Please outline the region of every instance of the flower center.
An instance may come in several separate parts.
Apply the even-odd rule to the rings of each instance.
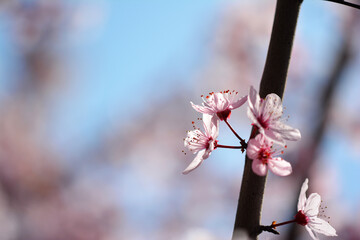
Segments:
[[[218,116],[220,120],[225,120],[230,117],[231,113],[231,110],[227,109],[226,110],[219,112],[217,112],[217,116]]]
[[[271,158],[272,152],[271,153],[270,149],[266,148],[261,148],[258,154],[258,159],[261,161],[265,164],[267,163],[269,158]]]
[[[213,143],[213,139],[211,136],[206,143],[206,147],[205,145],[206,149],[207,151],[210,147],[210,143],[211,145]],[[217,141],[213,144],[215,144],[216,147]]]
[[[258,117],[257,116],[257,120],[261,126],[265,129],[267,129],[269,127],[269,123],[268,119],[264,119],[262,115]]]
[[[297,214],[295,215],[295,219],[296,223],[297,223],[304,226],[308,224],[309,220],[309,218],[304,214],[303,210],[299,210]]]

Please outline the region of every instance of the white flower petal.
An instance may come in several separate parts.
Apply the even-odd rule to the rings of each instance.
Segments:
[[[320,233],[327,236],[337,236],[336,231],[329,223],[322,219],[318,218],[317,218],[310,222],[308,224],[310,228],[316,232]]]
[[[263,133],[264,137],[268,138],[269,140],[282,146],[285,146],[286,144],[285,140],[280,137],[282,136],[278,133],[269,129],[265,129],[264,131],[263,129]]]
[[[264,106],[264,112],[272,116],[273,119],[278,119],[282,116],[283,112],[282,101],[280,97],[276,94],[272,93],[273,94],[268,94],[265,99]]]
[[[215,140],[218,137],[219,133],[219,118],[212,115],[204,114],[203,117],[203,121],[206,122],[207,126],[207,127],[209,130],[207,137],[211,137]]]
[[[187,135],[187,136],[184,141],[184,146],[186,147],[195,154],[196,153],[200,150],[204,149],[204,148],[206,144],[207,138],[200,130],[196,129],[197,130],[189,131]]]
[[[306,200],[306,192],[308,188],[308,179],[306,179],[303,184],[300,193],[298,205],[298,211],[300,210],[304,211],[304,213],[309,219],[309,221],[305,227],[311,237],[315,240],[319,240],[317,233],[323,234],[327,236],[337,236],[336,231],[329,223],[322,219],[317,216],[319,212],[319,207],[321,202],[321,198],[319,194],[315,193],[310,194],[309,198]]]
[[[258,110],[260,106],[260,98],[255,89],[251,85],[248,97],[248,104],[250,109],[256,117],[258,114]]]
[[[247,110],[247,115],[249,119],[250,119],[253,124],[254,124],[259,128],[261,128],[261,126],[253,112],[249,106]]]
[[[306,224],[305,228],[308,232],[311,238],[315,240],[319,240],[319,239],[315,232],[307,225]]]
[[[204,106],[196,105],[191,102],[190,102],[193,108],[198,112],[205,114],[214,114],[215,112],[211,109],[208,107]]]
[[[251,85],[248,97],[248,109],[247,114],[250,119],[254,125],[258,127],[260,132],[265,135],[274,142],[279,144],[283,146],[285,145],[285,140],[295,141],[300,139],[301,135],[299,130],[291,127],[283,123],[281,117],[283,113],[282,101],[280,97],[274,93],[268,94],[263,101]]]
[[[248,97],[247,95],[242,97],[236,101],[232,103],[231,104],[230,109],[231,107],[231,110],[238,108],[241,106],[247,101]]]
[[[214,140],[210,140],[209,143],[209,148],[207,149],[206,150],[204,155],[203,158],[206,159],[210,156],[211,152],[214,151],[215,147],[215,142]]]
[[[206,137],[210,137],[211,136],[213,121],[212,123],[213,115],[205,114],[203,114],[203,118],[202,119]]]
[[[219,112],[223,111],[227,108],[229,104],[227,100],[222,93],[213,93],[214,97],[215,109]]]
[[[292,168],[290,163],[286,161],[279,157],[276,158],[270,159],[269,159],[267,164],[269,169],[275,174],[279,176],[287,176],[291,174],[292,172]]]
[[[279,133],[283,139],[293,141],[297,141],[301,139],[301,135],[299,130],[291,127],[285,124],[280,122],[276,122],[275,124],[270,126],[271,129]]]
[[[195,169],[201,165],[201,164],[204,160],[204,158],[203,158],[206,151],[204,148],[203,150],[199,151],[197,155],[194,159],[189,165],[182,173],[185,174],[187,174]]]
[[[306,178],[301,188],[301,189],[299,197],[297,209],[298,211],[303,210],[305,209],[306,197],[306,192],[308,189],[308,179]]]
[[[305,215],[309,216],[307,217],[317,216],[319,212],[319,208],[321,203],[321,199],[320,195],[316,193],[312,193],[308,198],[306,201],[304,211]]]

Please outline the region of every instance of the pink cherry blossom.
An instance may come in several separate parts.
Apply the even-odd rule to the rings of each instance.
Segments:
[[[208,96],[203,100],[202,106],[193,104],[194,103],[190,102],[193,108],[200,113],[212,115],[216,118],[221,120],[225,120],[230,117],[231,111],[243,105],[247,100],[247,96],[239,97],[238,92],[232,91],[226,90],[228,91],[219,92],[215,93],[213,92]]]
[[[290,163],[279,157],[274,157],[274,155],[277,155],[277,152],[272,149],[273,142],[268,139],[261,134],[259,134],[253,139],[249,139],[248,146],[246,150],[248,157],[253,160],[252,164],[252,168],[255,173],[260,176],[265,176],[269,168],[274,174],[280,176],[286,176],[292,173],[292,168]]]
[[[184,141],[184,146],[186,147],[195,154],[198,153],[194,159],[190,164],[183,172],[183,174],[187,174],[195,169],[200,166],[203,161],[208,158],[211,153],[216,147],[217,139],[219,132],[217,121],[212,121],[212,116],[208,115],[204,115],[203,120],[204,133],[198,129],[188,132],[187,136]]]
[[[310,194],[309,198],[306,198],[306,192],[308,188],[308,179],[306,179],[303,184],[300,193],[298,203],[298,212],[295,217],[296,222],[301,225],[305,226],[306,229],[312,238],[313,240],[318,240],[317,232],[323,234],[327,236],[337,236],[336,231],[328,222],[318,217],[320,204],[321,202],[321,198],[319,194],[315,193]]]
[[[291,127],[283,123],[283,119],[281,119],[283,112],[282,102],[280,97],[273,93],[267,95],[265,99],[261,99],[259,95],[251,85],[249,96],[248,94],[248,109],[247,114],[250,119],[254,125],[258,127],[260,133],[278,144],[285,145],[285,140],[296,141],[300,139],[301,135],[299,130]]]

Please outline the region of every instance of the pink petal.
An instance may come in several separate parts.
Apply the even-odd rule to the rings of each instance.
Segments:
[[[210,145],[208,149],[206,149],[206,150],[202,158],[203,158],[203,160],[207,159],[211,154],[211,153],[214,149],[215,145],[213,140],[209,142],[209,146]]]
[[[308,188],[308,179],[306,178],[301,188],[300,194],[299,197],[297,209],[298,211],[303,210],[305,209],[306,197],[306,192]]]
[[[214,117],[212,121],[213,121],[211,132],[211,137],[215,140],[216,140],[219,134],[219,119]],[[214,122],[215,120],[215,124]]]
[[[258,109],[260,108],[260,97],[257,93],[255,89],[251,85],[248,97],[248,104],[250,109],[256,117],[259,115]]]
[[[249,106],[247,110],[247,114],[248,118],[252,121],[251,122],[260,128],[261,128],[261,126],[257,119],[257,118],[254,113]]]
[[[304,211],[305,214],[310,217],[313,216],[317,216],[319,212],[319,208],[321,203],[321,197],[320,195],[316,193],[312,193],[306,201]]]
[[[278,157],[276,158],[275,158],[268,160],[268,168],[275,174],[279,176],[287,176],[291,174],[292,172],[292,168],[290,163],[286,161],[279,157]]]
[[[261,146],[259,142],[255,139],[250,139],[248,143],[247,150],[246,148],[246,153],[249,158],[254,160],[258,158],[259,151]]]
[[[271,129],[267,129],[263,130],[263,135],[271,141],[278,144],[285,147],[286,143],[279,133],[276,132]]]
[[[337,236],[336,231],[329,223],[322,219],[318,218],[315,219],[309,223],[308,224],[310,228],[314,231],[322,234],[328,236]]]
[[[210,137],[211,135],[212,128],[213,122],[212,123],[213,115],[205,114],[203,114],[203,119],[202,117],[203,122],[203,126],[206,134],[205,133],[206,137]]]
[[[204,150],[199,151],[197,155],[194,159],[189,165],[182,173],[185,174],[187,174],[195,169],[201,165],[201,164],[204,160],[203,155],[204,157],[205,151],[205,149],[202,149]]]
[[[248,96],[247,95],[240,98],[240,99],[232,103],[231,104],[231,110],[238,108],[244,104],[247,100]]]
[[[273,141],[265,136],[263,135],[265,134],[256,134],[258,135],[254,138],[260,143],[261,146],[266,147],[272,147],[273,143]]]
[[[188,132],[187,136],[184,141],[184,147],[186,147],[190,150],[195,154],[196,153],[200,150],[204,149],[206,145],[205,146],[204,141],[206,141],[206,137],[200,130],[196,129],[196,130]],[[196,142],[192,141],[193,137],[194,139],[195,137],[199,139],[201,139],[200,140]]]
[[[191,102],[190,102],[193,108],[198,112],[205,114],[214,114],[215,112],[213,110],[208,107],[197,105],[196,105]]]
[[[262,163],[261,161],[257,160],[253,160],[252,167],[253,172],[258,175],[261,176],[265,176],[267,172],[267,165]]]
[[[214,115],[203,114],[203,118],[204,128],[206,129],[207,137],[211,137],[215,140],[218,136],[219,132],[219,118],[214,116]]]
[[[271,115],[272,119],[278,119],[282,116],[283,112],[282,101],[280,97],[276,94],[272,93],[267,95],[264,101],[264,113],[269,114]]]
[[[228,106],[229,102],[228,104],[227,98],[226,100],[224,96],[222,93],[214,93],[214,101],[216,110],[220,112],[225,110]]]
[[[293,141],[297,141],[301,139],[301,135],[299,130],[291,127],[285,124],[280,122],[276,122],[276,124],[270,126],[270,128],[279,133],[283,139]]]

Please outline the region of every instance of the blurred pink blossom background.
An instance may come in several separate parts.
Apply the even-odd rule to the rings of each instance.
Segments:
[[[241,96],[246,95],[250,86],[259,86],[272,26],[275,1],[241,1],[225,0],[168,2],[163,0],[141,3],[136,1],[2,0],[0,6],[0,155],[0,239],[53,240],[172,239],[193,240],[231,239],[245,156],[238,150],[218,149],[195,171],[187,175],[180,174],[195,156],[190,153],[184,154],[183,140],[195,121],[202,116],[192,109],[190,102],[201,103],[201,95],[229,89],[238,91]],[[302,141],[288,144],[284,158],[293,165],[293,174],[287,177],[269,175],[263,205],[262,223],[270,225],[273,220],[284,221],[291,219],[296,213],[296,204],[300,187],[306,176],[311,180],[311,192],[318,192],[322,197],[332,226],[336,229],[340,239],[360,239],[360,191],[357,178],[360,167],[360,102],[358,96],[360,89],[360,24],[360,11],[324,1],[305,1],[301,10],[284,99],[285,114],[290,116],[288,123],[301,130]],[[242,138],[249,139],[251,123],[246,114],[246,106],[233,111],[229,120]],[[223,125],[218,139],[220,144],[237,145],[237,139]],[[259,239],[287,239],[290,226],[279,227],[280,237],[264,232]],[[301,227],[297,232],[298,239],[310,239],[305,230]]]

